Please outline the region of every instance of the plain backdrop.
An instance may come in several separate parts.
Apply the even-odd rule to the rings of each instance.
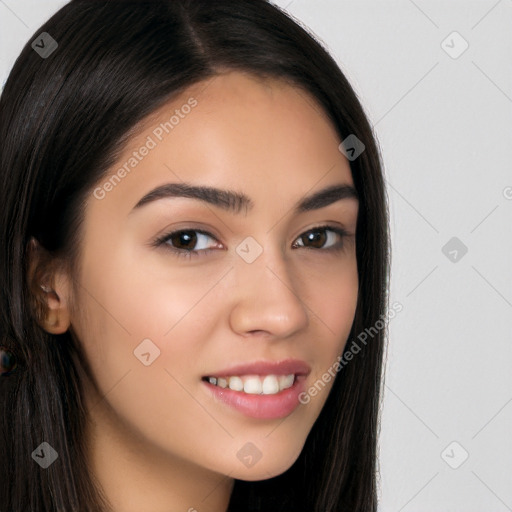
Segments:
[[[512,512],[512,131],[512,0],[435,1],[431,0],[280,0],[275,2],[305,24],[330,51],[356,90],[373,125],[381,147],[386,176],[391,214],[392,246],[391,302],[399,302],[403,309],[389,323],[389,341],[380,444],[380,512]],[[3,84],[22,46],[34,37],[39,26],[66,1],[57,0],[0,0],[0,78]]]

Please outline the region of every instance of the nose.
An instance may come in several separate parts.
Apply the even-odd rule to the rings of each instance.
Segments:
[[[300,276],[296,276],[279,251],[272,251],[265,249],[262,254],[250,264],[240,259],[236,262],[234,272],[235,284],[232,297],[233,303],[230,316],[230,324],[233,331],[243,336],[258,334],[263,334],[271,338],[286,338],[305,328],[309,323],[308,308],[301,298],[300,293],[303,288],[299,280]]]

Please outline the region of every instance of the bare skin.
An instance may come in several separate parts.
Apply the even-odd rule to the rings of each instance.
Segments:
[[[283,473],[296,461],[332,387],[332,379],[320,393],[282,419],[252,418],[216,399],[201,378],[236,364],[294,358],[306,362],[311,368],[304,388],[315,384],[343,352],[355,313],[358,289],[355,241],[358,201],[352,197],[338,200],[318,209],[295,214],[294,205],[306,196],[332,185],[353,185],[349,164],[338,148],[340,139],[326,116],[308,94],[276,80],[267,82],[233,71],[194,86],[150,116],[131,139],[110,173],[98,185],[103,192],[90,195],[85,212],[80,275],[71,276],[57,270],[48,284],[56,291],[48,296],[48,314],[42,326],[54,334],[71,330],[81,342],[95,378],[86,384],[90,427],[88,434],[91,468],[115,512],[225,512],[235,479],[262,480]],[[159,185],[184,182],[234,190],[250,197],[255,206],[234,213],[192,198],[163,198],[134,209],[140,198]],[[178,236],[156,247],[151,244],[158,236],[184,229],[207,231],[188,246],[199,254],[186,259],[170,252]],[[150,138],[157,144],[112,187],[104,185]],[[147,338],[161,353],[146,367],[133,352]],[[250,236],[264,251],[250,264],[235,249]],[[262,458],[249,468],[236,455],[247,442],[256,445]],[[179,122],[159,140],[154,131],[179,109]],[[317,246],[305,237],[311,229],[326,225],[345,229],[347,236],[342,237],[330,229],[317,230]],[[182,108],[192,96],[198,102],[192,109]],[[72,278],[81,285],[73,289]]]

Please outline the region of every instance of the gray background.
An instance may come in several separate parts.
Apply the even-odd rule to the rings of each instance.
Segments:
[[[275,2],[305,24],[329,49],[356,90],[373,125],[382,150],[389,195],[393,247],[391,301],[399,301],[404,309],[391,320],[383,406],[380,449],[381,463],[380,512],[446,511],[465,512],[512,511],[512,269],[512,136],[512,0],[444,1],[422,0],[373,1],[281,0]],[[0,77],[3,85],[20,49],[42,22],[66,2],[51,0],[0,0]],[[465,40],[470,46],[460,55]],[[455,236],[454,244],[441,249]]]

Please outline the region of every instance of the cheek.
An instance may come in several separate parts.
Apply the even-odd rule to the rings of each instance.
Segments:
[[[127,335],[133,344],[146,338],[159,340],[165,344],[168,339],[174,336],[175,329],[186,324],[191,331],[189,335],[193,334],[193,329],[198,327],[199,323],[198,313],[201,309],[201,303],[222,274],[225,269],[207,273],[201,269],[187,268],[184,264],[180,266],[173,262],[166,267],[164,258],[160,257],[141,259],[138,254],[133,255],[128,247],[111,258],[112,263],[99,269],[90,265],[89,272],[84,275],[84,283],[93,293],[87,294],[93,301],[87,301],[98,328],[106,335],[107,331],[116,336],[121,335],[125,340]]]
[[[75,320],[73,327],[82,343],[94,373],[104,392],[112,388],[126,373],[158,367],[162,372],[169,362],[168,346],[171,340],[176,344],[172,360],[183,358],[185,364],[193,359],[186,356],[190,351],[191,343],[177,343],[175,339],[186,335],[182,328],[190,327],[188,321],[192,318],[193,306],[204,292],[205,287],[198,280],[187,283],[180,274],[155,276],[135,260],[127,258],[131,251],[126,250],[117,252],[113,251],[108,259],[103,259],[101,265],[95,264],[92,258],[86,260],[81,278],[81,293],[79,299],[79,318]],[[186,341],[190,342],[192,337],[188,331]]]
[[[337,374],[336,363],[343,352],[347,344],[356,311],[358,295],[358,282],[357,265],[355,257],[345,262],[334,270],[330,270],[327,277],[326,268],[333,268],[325,266],[323,271],[318,270],[317,275],[310,275],[308,279],[307,305],[310,309],[310,318],[317,326],[316,330],[311,331],[316,333],[314,346],[309,348],[313,351],[312,356],[316,363],[313,370],[308,379],[308,406],[315,416],[319,414],[331,389]]]
[[[318,267],[315,273],[309,275],[307,281],[307,304],[311,309],[312,318],[322,326],[325,334],[325,342],[337,352],[341,352],[352,325],[357,305],[358,293],[358,284],[357,264],[355,256],[337,265],[328,265]]]
[[[141,262],[140,258],[129,258],[130,250],[126,249],[115,254],[100,269],[91,265],[85,269],[82,281],[87,293],[82,293],[80,308],[87,316],[83,315],[77,327],[78,336],[84,346],[94,374],[104,394],[113,388],[120,379],[131,380],[136,378],[140,388],[151,394],[179,390],[179,383],[188,388],[197,384],[202,370],[199,356],[209,344],[219,315],[225,312],[219,308],[223,299],[216,284],[229,267],[224,266],[209,270],[189,268],[163,265],[160,258],[158,265],[147,261]],[[146,405],[149,401],[141,397]]]
[[[212,420],[197,401],[191,398],[190,392],[195,393],[200,383],[199,355],[203,344],[208,343],[213,326],[207,319],[206,306],[212,307],[209,292],[217,278],[190,279],[193,274],[174,273],[167,276],[156,276],[120,263],[100,273],[84,273],[83,283],[88,292],[81,295],[80,306],[83,316],[75,327],[90,364],[100,395],[93,397],[93,407],[103,399],[110,405],[116,420],[139,438],[149,440],[164,451],[172,445],[174,451],[184,457],[196,460],[202,456],[197,440],[212,429]],[[116,268],[124,268],[121,276]]]

